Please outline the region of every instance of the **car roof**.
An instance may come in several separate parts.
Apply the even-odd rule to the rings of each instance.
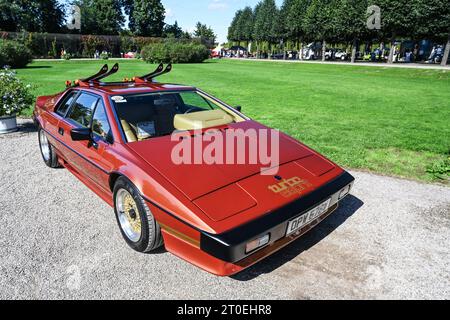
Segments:
[[[156,82],[149,83],[139,84],[132,82],[121,82],[119,83],[105,83],[95,84],[85,88],[90,90],[100,92],[109,95],[121,95],[137,93],[150,93],[154,92],[175,91],[189,91],[196,90],[196,87],[174,84],[154,83]]]

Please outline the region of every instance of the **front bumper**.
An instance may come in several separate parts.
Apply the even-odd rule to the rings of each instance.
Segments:
[[[209,255],[219,260],[244,267],[250,265],[289,243],[308,231],[324,219],[336,209],[338,204],[349,192],[354,182],[354,177],[346,171],[340,176],[303,197],[281,208],[248,223],[221,234],[213,234],[202,232],[200,236],[200,249]],[[289,221],[308,212],[310,209],[331,198],[329,210],[294,235],[286,237],[287,229]],[[270,234],[270,241],[266,246],[261,248],[256,252],[246,253],[246,244],[251,241],[267,234]]]

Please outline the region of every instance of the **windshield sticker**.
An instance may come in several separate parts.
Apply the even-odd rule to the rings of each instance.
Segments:
[[[122,96],[114,96],[111,98],[114,102],[119,103],[125,103],[128,101]]]

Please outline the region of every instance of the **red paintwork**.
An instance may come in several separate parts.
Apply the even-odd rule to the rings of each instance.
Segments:
[[[68,88],[65,92],[52,96],[38,97],[34,113],[34,117],[48,134],[51,144],[55,147],[61,163],[71,172],[110,205],[113,205],[112,193],[113,181],[120,174],[131,180],[144,196],[153,202],[148,204],[156,219],[161,224],[165,245],[168,251],[212,273],[223,276],[237,273],[278,249],[268,250],[265,255],[258,253],[254,259],[247,259],[236,264],[229,263],[216,259],[199,249],[200,232],[189,226],[211,233],[221,233],[259,217],[299,198],[298,194],[286,199],[270,191],[266,186],[274,184],[273,176],[259,175],[260,165],[174,165],[170,159],[172,147],[177,142],[171,142],[170,136],[151,139],[146,141],[129,143],[124,142],[109,99],[113,95],[132,93],[171,90],[193,90],[193,87],[148,83],[128,86],[96,86],[88,88]],[[69,133],[73,126],[54,112],[55,106],[67,90],[83,90],[100,95],[103,99],[115,141],[112,146],[100,141],[98,150],[88,147],[88,142],[73,142]],[[280,164],[279,174],[286,177],[297,176],[307,180],[312,184],[304,193],[312,191],[341,174],[343,170],[304,145],[281,133],[280,146]],[[254,120],[229,125],[234,128],[267,128]],[[63,128],[67,134],[60,136],[57,128]],[[161,210],[161,208],[176,215],[177,219]],[[81,157],[77,153],[97,165],[93,165]]]

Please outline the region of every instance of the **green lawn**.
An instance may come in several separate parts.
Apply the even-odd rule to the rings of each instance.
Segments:
[[[176,65],[172,73],[159,79],[163,81],[195,85],[215,95],[233,105],[241,105],[247,115],[265,124],[282,130],[311,146],[345,167],[369,170],[380,173],[430,181],[432,178],[425,169],[448,158],[450,154],[450,75],[449,71],[309,64],[243,61],[212,61],[202,64]],[[36,62],[26,69],[19,70],[18,74],[24,80],[33,84],[35,95],[51,94],[63,90],[65,80],[72,80],[95,73],[101,67],[102,61],[59,61],[55,62]],[[116,80],[146,73],[155,67],[138,61],[122,61],[120,74],[110,78]]]

